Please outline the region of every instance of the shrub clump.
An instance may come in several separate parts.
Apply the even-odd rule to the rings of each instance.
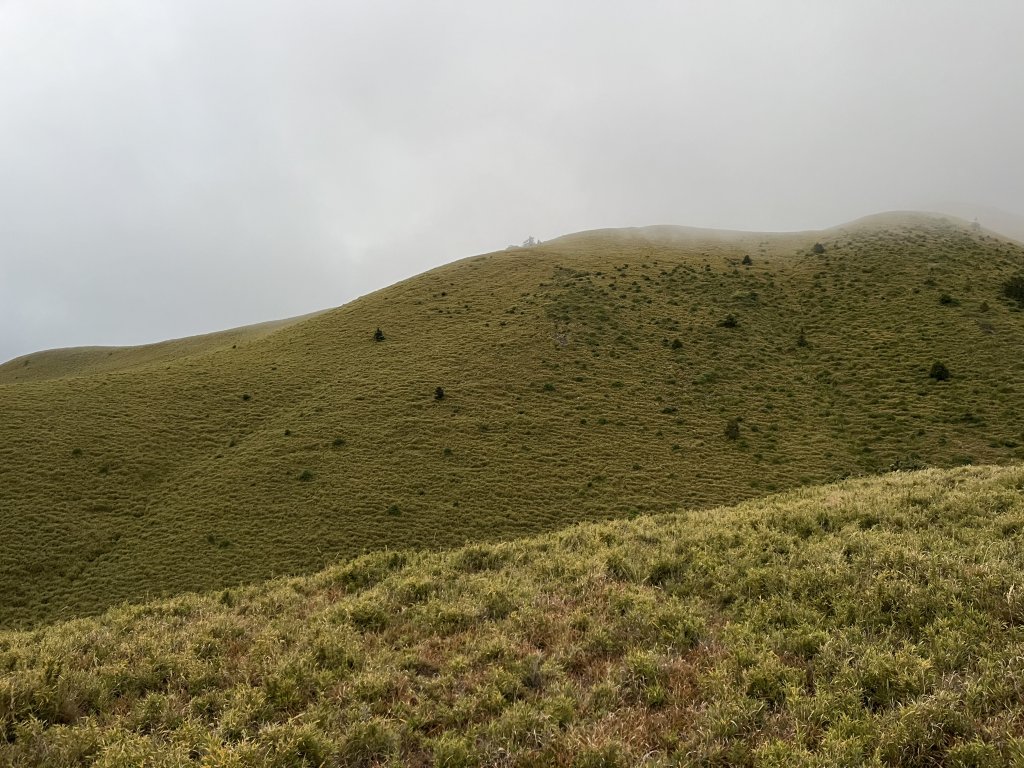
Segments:
[[[733,315],[729,314],[726,318],[718,322],[718,327],[729,328],[736,328],[739,324],[737,318]]]
[[[749,254],[744,256],[742,261],[742,265],[746,266],[750,266],[753,263],[751,258]]]
[[[823,244],[817,241],[812,248],[814,254],[820,255],[825,253],[825,248]]]
[[[385,336],[382,331],[380,327],[377,327],[373,337],[375,342],[382,342],[385,340]]]
[[[737,440],[740,436],[740,427],[738,419],[731,419],[726,425],[724,432],[725,437],[729,440]]]
[[[1003,295],[1009,299],[1017,302],[1024,309],[1024,276],[1016,276],[1004,282],[1003,287]]]
[[[932,366],[929,373],[929,377],[938,381],[945,381],[949,380],[951,374],[946,365],[940,361],[935,361]]]
[[[445,397],[445,391],[442,387],[438,386],[435,390],[434,395],[434,399],[437,401],[442,401]]]

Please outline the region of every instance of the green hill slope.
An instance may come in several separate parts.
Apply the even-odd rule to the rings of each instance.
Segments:
[[[283,328],[311,317],[311,315],[280,321],[275,321],[192,337],[133,347],[84,347],[50,350],[22,356],[0,365],[0,384],[33,382],[126,370],[176,361],[183,357],[236,347],[239,342],[252,342]]]
[[[0,764],[132,766],[356,766],[389,765],[625,766],[1020,765],[1024,755],[1024,599],[1023,595],[1024,468],[984,467],[905,473],[802,490],[741,506],[584,525],[534,538],[438,553],[379,552],[308,577],[129,608],[24,633],[0,632]]]
[[[555,529],[573,522],[735,502],[778,489],[903,466],[1006,462],[1023,457],[1024,313],[1000,298],[1002,282],[1024,270],[1024,249],[953,222],[926,216],[888,215],[821,232],[770,235],[714,232],[669,227],[580,233],[541,245],[466,259],[268,333],[221,344],[179,342],[173,357],[136,349],[127,368],[25,381],[6,368],[0,387],[0,496],[5,526],[0,542],[0,625],[11,626],[97,612],[115,603],[316,570],[336,558],[388,547],[446,547]],[[948,382],[928,378],[936,360],[951,370]],[[387,339],[373,342],[378,325]]]

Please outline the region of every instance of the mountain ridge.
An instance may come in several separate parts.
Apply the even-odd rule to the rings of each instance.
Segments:
[[[8,532],[0,547],[1,626],[21,626],[100,611],[114,603],[258,581],[274,574],[310,572],[332,561],[387,547],[448,547],[557,529],[570,523],[737,502],[781,489],[897,467],[1016,462],[1023,457],[1024,417],[1017,405],[1024,373],[1024,315],[1001,297],[1001,284],[1024,269],[1024,248],[947,220],[896,220],[841,231],[660,241],[632,232],[597,232],[460,260],[258,337],[220,343],[140,367],[0,385],[0,481]],[[948,382],[928,377],[937,360],[952,373]]]
[[[814,229],[773,231],[737,230],[674,224],[658,224],[582,230],[554,237],[542,244],[555,244],[581,237],[627,233],[637,235],[685,235],[692,239],[710,239],[733,240],[752,237],[805,236],[822,236],[841,233],[858,227],[882,224],[889,226],[910,226],[945,221],[966,229],[974,226],[966,219],[950,213],[908,210],[894,210],[865,215],[841,224],[819,230]],[[133,345],[82,346],[49,348],[23,354],[0,363],[0,383],[12,383],[20,379],[13,374],[19,366],[24,367],[35,358],[76,354],[99,357],[105,354],[142,351],[196,341],[225,342],[250,337],[285,327],[333,310],[329,308],[296,316],[170,339]],[[1008,239],[1020,239],[992,230],[985,229],[987,234]],[[385,286],[345,303],[358,301],[390,287]],[[438,267],[445,268],[477,256],[469,256]],[[414,275],[392,285],[415,279],[421,275]],[[522,246],[510,246],[507,250],[519,250]],[[498,254],[502,251],[493,251],[486,255]],[[97,368],[96,372],[111,368]]]

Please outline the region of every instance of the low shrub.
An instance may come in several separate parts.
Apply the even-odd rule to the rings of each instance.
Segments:
[[[1003,295],[1009,299],[1017,302],[1024,308],[1024,276],[1016,276],[1006,280],[1003,284]]]
[[[737,440],[740,436],[740,426],[737,419],[732,419],[727,424],[724,430],[725,437],[729,440]]]
[[[945,381],[949,380],[951,374],[946,365],[940,361],[933,362],[933,364],[929,372],[929,377],[938,381]]]

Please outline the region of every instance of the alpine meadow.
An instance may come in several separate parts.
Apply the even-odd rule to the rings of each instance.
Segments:
[[[456,261],[332,309],[303,317],[140,347],[66,349],[29,354],[0,366],[0,765],[236,766],[1024,765],[1024,469],[1024,245],[957,218],[894,211],[825,230],[793,233],[730,232],[669,226],[589,231]]]

